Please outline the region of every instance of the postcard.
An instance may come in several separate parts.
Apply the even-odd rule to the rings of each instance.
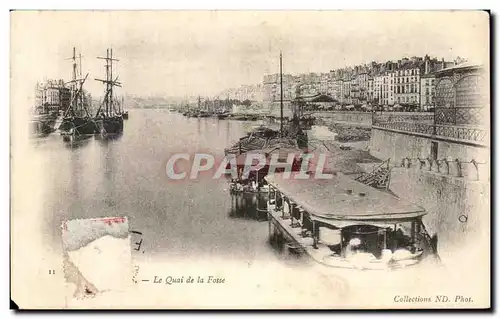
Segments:
[[[485,11],[15,11],[11,12],[10,82],[11,164],[11,309],[487,309],[491,308],[490,139],[490,14]]]

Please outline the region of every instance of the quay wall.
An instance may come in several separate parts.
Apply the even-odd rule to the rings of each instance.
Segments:
[[[369,151],[371,155],[383,160],[390,158],[392,163],[400,162],[404,157],[417,158],[426,158],[430,155],[431,145],[431,140],[427,138],[414,135],[404,134],[383,130],[372,127],[371,136],[369,146]]]
[[[456,141],[451,139],[441,138],[436,138],[430,135],[407,132],[400,132],[393,130],[389,130],[372,126],[371,136],[369,146],[370,154],[380,159],[384,160],[390,158],[393,163],[399,163],[405,158],[418,158],[425,159],[431,157],[431,150],[432,142],[437,143],[437,159],[445,159],[452,160],[459,159],[460,162],[466,163],[474,160],[480,163],[484,163],[489,161],[489,148],[479,145],[475,145],[466,141]]]
[[[445,264],[455,262],[459,256],[467,258],[468,253],[464,250],[466,246],[472,245],[474,249],[488,253],[490,222],[490,204],[489,181],[471,180],[465,177],[458,177],[443,173],[427,170],[416,165],[405,167],[396,167],[391,169],[389,190],[399,197],[423,207],[428,213],[423,218],[423,222],[430,236],[437,235],[437,247],[438,253]]]

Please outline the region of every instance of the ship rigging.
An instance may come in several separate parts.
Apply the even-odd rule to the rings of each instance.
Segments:
[[[71,100],[67,108],[63,114],[63,118],[59,126],[59,130],[62,135],[68,135],[72,136],[77,135],[81,135],[94,134],[96,130],[96,124],[88,108],[90,101],[86,101],[83,86],[88,76],[82,77],[82,71],[81,54],[79,54],[79,65],[78,65],[76,53],[76,49],[73,47],[73,55],[70,59],[73,65],[72,80],[66,83],[71,85]]]
[[[113,80],[113,61],[119,62],[118,59],[113,58],[113,50],[107,48],[106,57],[98,57],[96,58],[105,60],[106,79],[94,79],[105,84],[105,93],[103,101],[99,107],[96,114],[96,121],[98,125],[98,130],[100,133],[105,135],[110,134],[120,134],[123,130],[123,119],[121,107],[120,105],[114,96],[114,87],[121,87],[121,84],[118,80],[118,76]]]

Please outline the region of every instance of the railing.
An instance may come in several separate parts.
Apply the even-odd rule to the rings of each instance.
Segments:
[[[409,112],[405,114],[396,113],[390,114],[385,114],[373,113],[373,124],[379,123],[398,122],[411,122],[430,123],[434,123],[434,113],[427,112],[425,113],[416,113],[412,114]]]
[[[434,125],[435,129],[435,135],[440,136],[458,139],[479,142],[484,143],[482,142],[487,142],[488,138],[488,131],[484,129],[467,127],[454,126]]]
[[[423,123],[409,122],[387,122],[383,123],[375,123],[372,125],[388,129],[403,131],[408,132],[412,132],[425,134],[432,135],[434,132],[434,128],[432,124]]]
[[[374,123],[373,126],[376,127],[407,132],[425,134],[435,136],[475,142],[485,145],[488,142],[489,134],[488,130],[482,128],[476,127],[455,126],[449,125],[437,125],[425,123],[407,122],[386,122],[384,123]]]

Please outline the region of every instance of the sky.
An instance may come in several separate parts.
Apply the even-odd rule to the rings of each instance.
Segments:
[[[11,13],[11,86],[18,92],[27,91],[33,95],[36,82],[49,78],[71,79],[71,61],[65,59],[71,56],[73,46],[83,55],[83,74],[90,73],[85,88],[97,97],[103,94],[104,86],[93,79],[104,77],[104,61],[95,58],[105,55],[107,48],[113,48],[114,56],[120,60],[114,68],[124,86],[116,92],[142,96],[213,96],[223,90],[246,84],[260,84],[264,75],[279,72],[279,51],[283,51],[283,73],[327,72],[332,69],[375,61],[397,60],[403,57],[430,55],[451,60],[459,56],[481,63],[488,63],[489,45],[489,16],[483,12],[438,11],[430,12],[406,11],[367,12],[359,11],[176,11],[16,11]]]

